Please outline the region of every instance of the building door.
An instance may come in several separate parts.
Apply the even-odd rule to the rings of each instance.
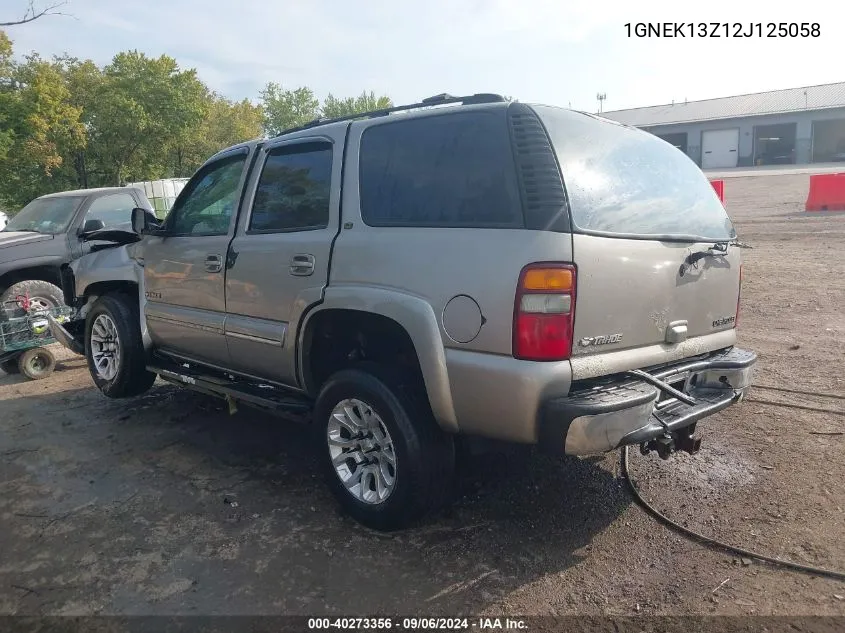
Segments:
[[[814,121],[812,125],[812,162],[845,161],[845,119],[834,119],[828,120]]]
[[[676,133],[658,134],[657,136],[675,147],[685,154],[687,153],[687,135],[686,131],[681,133]]]
[[[796,137],[797,123],[787,123],[785,124],[759,125],[754,127],[754,165],[794,164],[796,160]]]
[[[739,128],[708,131],[702,132],[702,161],[701,168],[706,169],[711,168],[729,168],[736,167],[738,163],[739,135]]]

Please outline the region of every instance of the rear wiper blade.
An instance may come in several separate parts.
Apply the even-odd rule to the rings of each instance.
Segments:
[[[741,249],[750,249],[754,248],[750,245],[742,242],[737,238],[730,239],[732,240],[721,241],[714,244],[712,248],[719,249],[725,252],[727,251],[729,246],[735,246]]]
[[[722,257],[726,255],[730,246],[734,246],[738,248],[752,248],[751,246],[741,242],[736,238],[715,243],[707,249],[690,253],[685,259],[679,272],[682,277],[692,267],[697,267],[698,262],[708,257]]]

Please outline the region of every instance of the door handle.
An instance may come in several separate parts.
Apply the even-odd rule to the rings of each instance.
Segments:
[[[315,256],[308,254],[296,254],[291,258],[290,265],[290,274],[297,276],[308,276],[314,273],[315,265]]]
[[[223,266],[223,259],[221,255],[217,254],[208,254],[205,259],[205,271],[214,273],[222,271]]]

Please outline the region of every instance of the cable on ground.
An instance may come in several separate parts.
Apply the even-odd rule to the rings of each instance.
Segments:
[[[622,474],[635,501],[649,514],[661,523],[691,539],[711,547],[724,550],[742,557],[751,558],[766,562],[772,565],[818,576],[824,576],[845,582],[845,572],[810,566],[776,558],[725,543],[716,539],[705,536],[691,529],[684,527],[664,515],[648,503],[641,495],[636,485],[631,478],[628,467],[628,446],[624,446],[621,451],[621,466]]]

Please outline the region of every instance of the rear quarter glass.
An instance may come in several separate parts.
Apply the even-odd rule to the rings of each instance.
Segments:
[[[440,114],[408,118],[404,117],[370,126],[363,132],[360,148],[360,202],[363,221],[370,226],[401,227],[523,228],[525,224],[510,141],[506,107],[465,111],[444,111]]]
[[[601,234],[647,237],[652,236],[694,236],[702,240],[727,240],[736,237],[734,228],[714,190],[699,167],[682,152],[650,133],[579,112],[548,106],[533,106],[546,128],[559,162],[570,205],[572,221],[576,230]]]

